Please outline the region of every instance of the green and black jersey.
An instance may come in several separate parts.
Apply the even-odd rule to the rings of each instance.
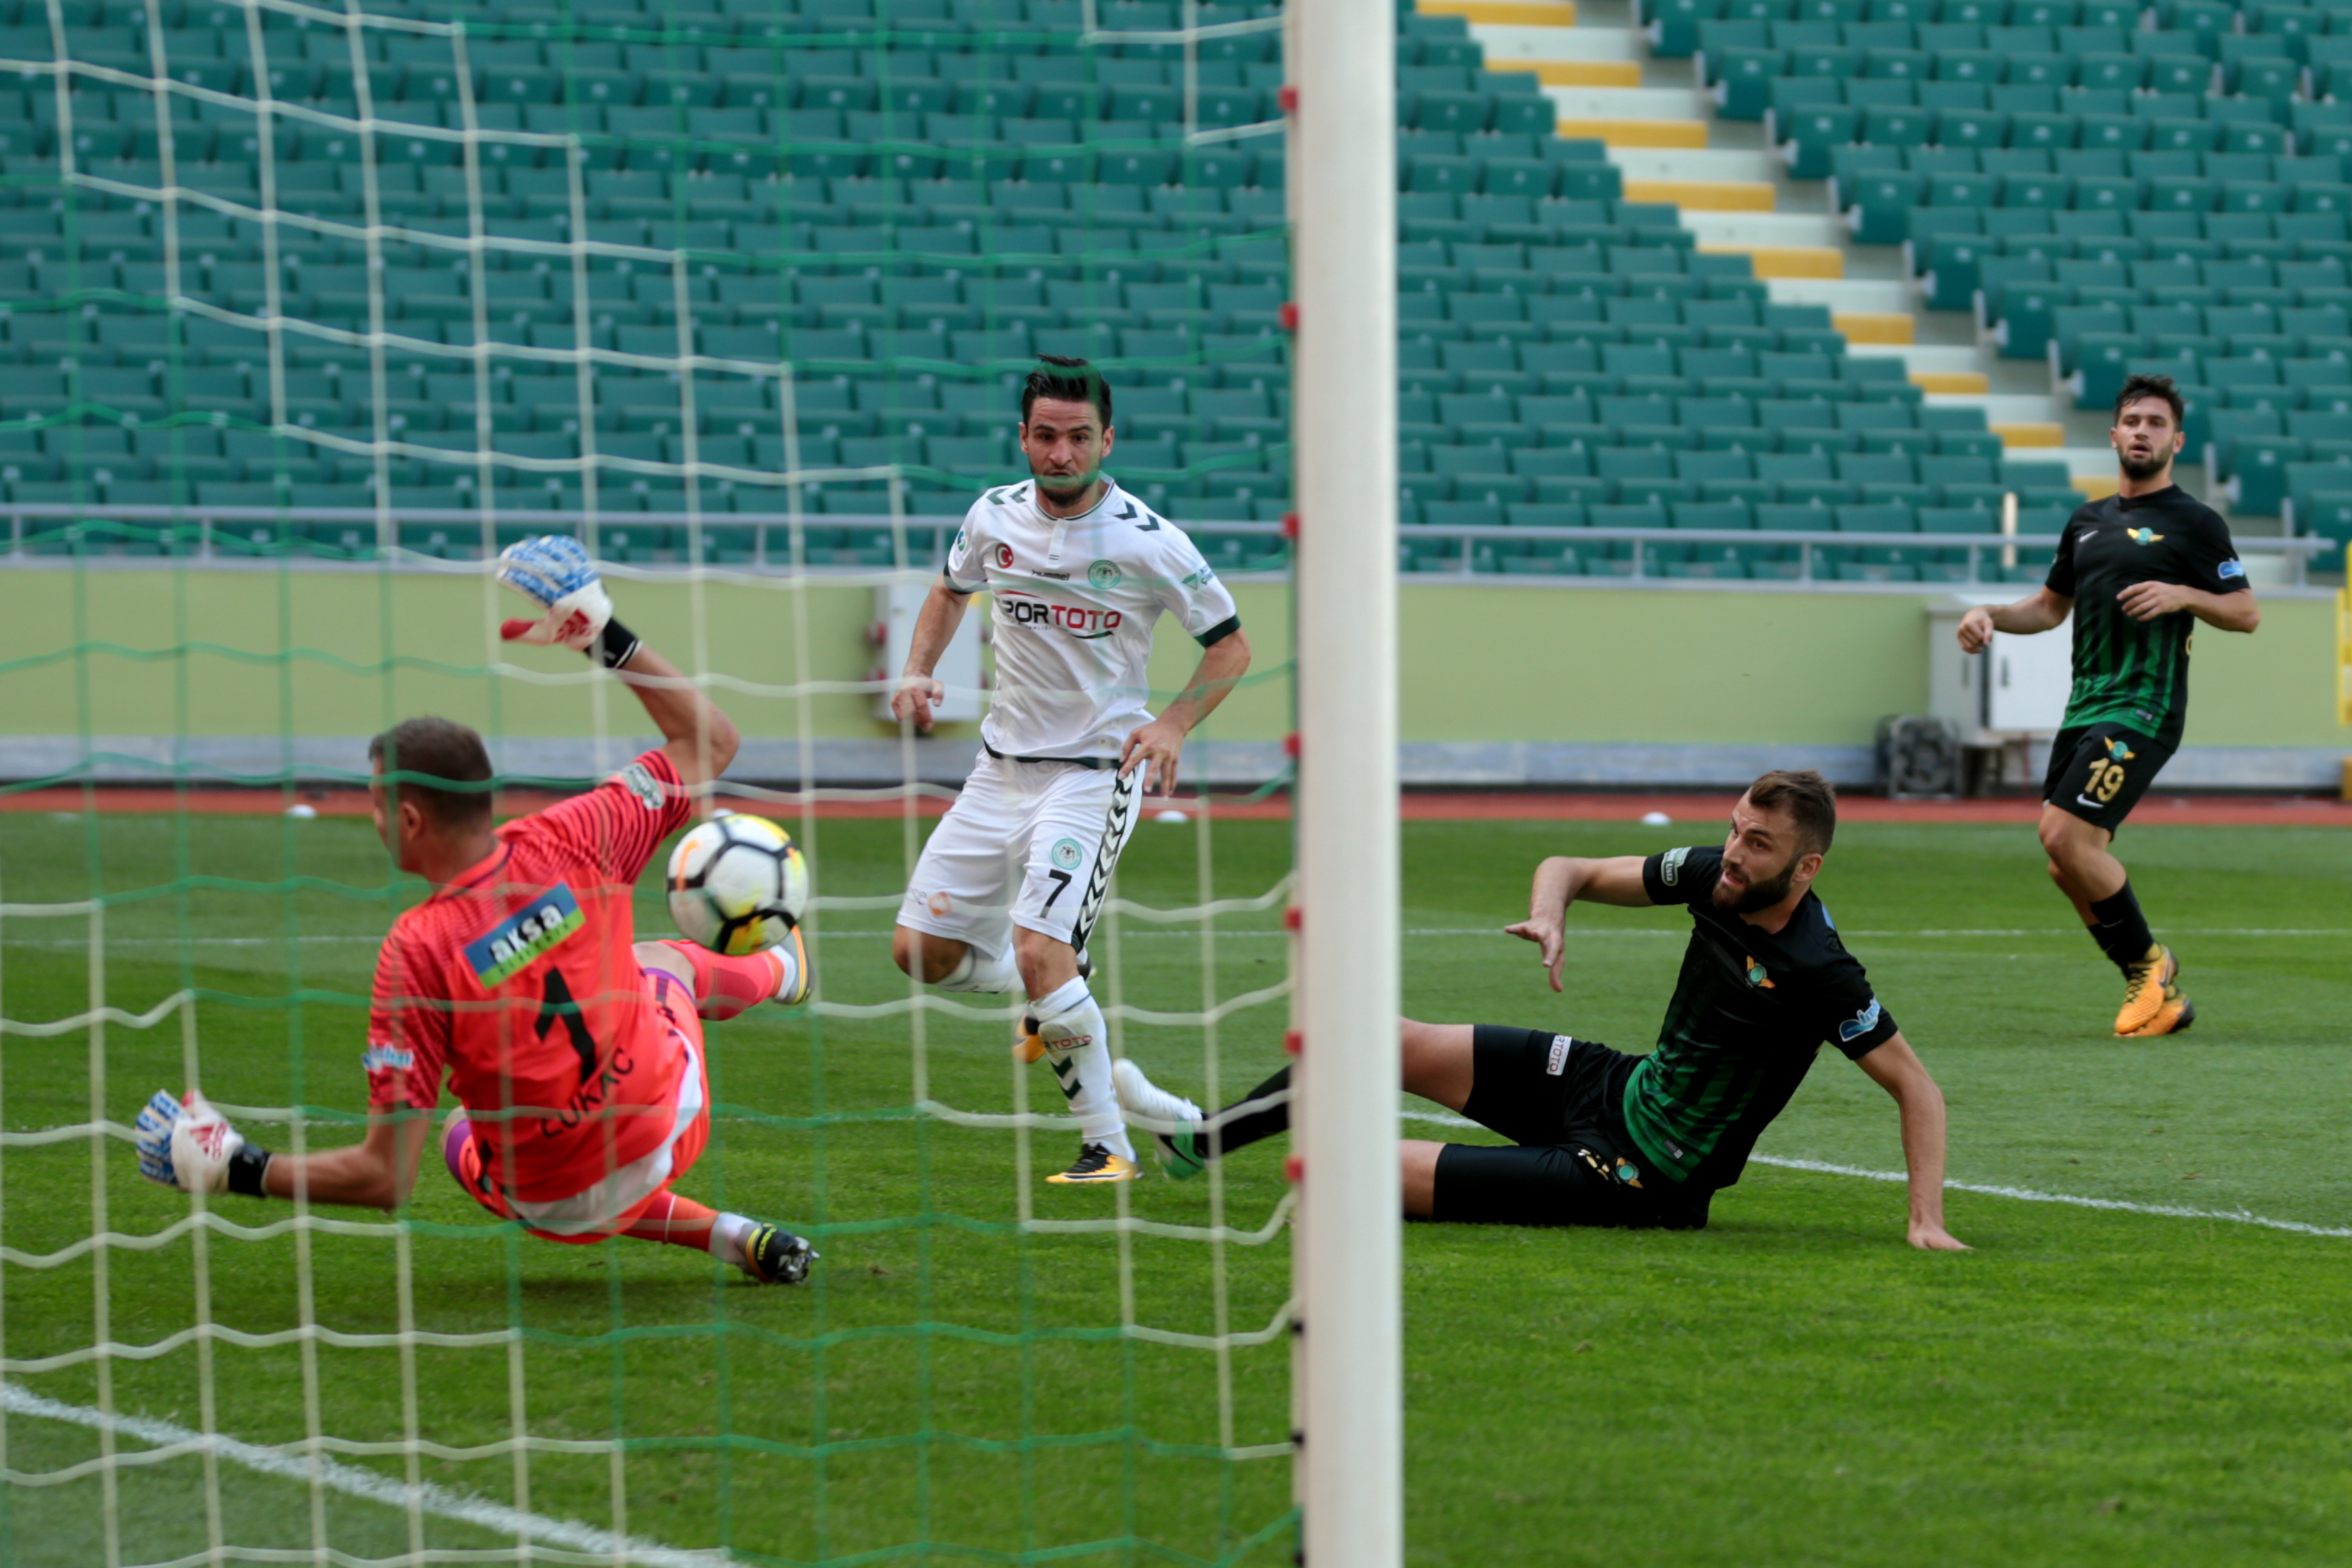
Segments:
[[[1862,965],[1846,951],[1822,901],[1808,893],[1780,932],[1773,935],[1712,904],[1723,852],[1713,847],[1674,849],[1643,862],[1644,887],[1654,903],[1687,904],[1695,925],[1655,1050],[1634,1067],[1624,1086],[1622,1108],[1626,1129],[1657,1170],[1682,1181],[1717,1188],[1736,1183],[1759,1135],[1790,1099],[1825,1041],[1857,1060],[1895,1034],[1897,1025],[1875,998]]]
[[[2185,722],[2189,645],[2196,618],[2183,611],[2142,622],[2130,618],[2117,601],[2122,591],[2140,582],[2161,581],[2218,593],[2245,590],[2247,582],[2226,523],[2211,509],[2174,486],[2135,498],[2114,496],[2080,507],[2063,533],[2045,586],[2074,601],[2073,685],[2063,725],[2069,728],[2104,723],[2117,723],[2169,747],[2178,747]]]

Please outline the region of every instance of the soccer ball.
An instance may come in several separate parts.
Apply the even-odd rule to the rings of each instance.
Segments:
[[[771,821],[753,816],[729,813],[700,824],[679,840],[669,859],[666,881],[668,906],[679,932],[698,945],[729,956],[747,956],[783,941],[797,925],[807,905],[809,888],[806,862],[788,833]]]

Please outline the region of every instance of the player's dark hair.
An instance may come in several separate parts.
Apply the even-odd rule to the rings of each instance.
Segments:
[[[2173,380],[2167,376],[2137,373],[2128,377],[2118,391],[2115,405],[2115,417],[2119,420],[2123,411],[2135,402],[2148,398],[2161,398],[2170,407],[2174,429],[2181,429],[2185,415],[2184,400]]]
[[[1034,403],[1041,398],[1092,403],[1107,431],[1112,424],[1112,392],[1106,380],[1097,370],[1083,358],[1040,354],[1038,367],[1031,371],[1024,386],[1021,406],[1023,423],[1027,424]]]
[[[1760,810],[1786,810],[1793,820],[1799,841],[1799,852],[1826,853],[1832,846],[1836,825],[1836,798],[1833,787],[1818,770],[1773,770],[1759,776],[1745,793],[1751,805]]]
[[[486,828],[493,813],[491,762],[481,736],[469,727],[436,716],[407,719],[370,739],[368,756],[386,775],[402,775],[386,782],[397,800],[413,800],[428,819],[444,829]]]

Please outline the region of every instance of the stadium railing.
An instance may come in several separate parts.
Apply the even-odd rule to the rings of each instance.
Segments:
[[[2001,533],[1997,512],[1865,506],[1766,506],[1744,527],[1740,505],[1592,507],[1591,515],[1653,513],[1652,522],[1423,524],[1401,531],[1399,570],[1414,576],[1536,577],[1661,585],[1709,580],[1873,584],[1892,588],[2041,580],[2065,513],[2022,517],[2018,533]],[[456,509],[404,514],[389,539],[380,537],[376,512],[364,508],[86,507],[4,506],[14,563],[109,561],[128,568],[168,559],[218,567],[293,565],[308,570],[387,562],[416,570],[461,569],[482,554],[483,514]],[[604,513],[496,513],[491,533],[500,544],[536,531],[581,532],[594,523],[600,557],[652,572],[695,564],[743,572],[929,570],[959,520],[913,517],[731,514],[714,524],[697,512],[650,512],[625,521]],[[1201,532],[1211,563],[1230,573],[1284,572],[1289,568],[1289,524],[1233,520]],[[2340,536],[2241,538],[2242,551],[2280,558],[2292,585],[2301,586],[2309,559],[2339,547]],[[2315,495],[2352,505],[2350,485]],[[1535,512],[1583,512],[1585,508],[1551,507]],[[1733,526],[1704,526],[1709,515]]]

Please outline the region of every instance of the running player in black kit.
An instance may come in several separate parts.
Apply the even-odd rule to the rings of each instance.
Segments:
[[[1963,1249],[1943,1225],[1946,1113],[1938,1088],[1875,996],[1811,887],[1835,831],[1835,794],[1817,772],[1768,772],[1737,803],[1726,845],[1600,860],[1549,858],[1537,868],[1528,919],[1506,930],[1538,945],[1553,989],[1561,990],[1564,910],[1575,899],[1627,906],[1686,904],[1695,927],[1654,1051],[1640,1058],[1550,1030],[1402,1022],[1403,1086],[1514,1140],[1514,1148],[1404,1140],[1401,1148],[1404,1213],[1442,1221],[1668,1228],[1704,1228],[1714,1192],[1736,1183],[1758,1137],[1791,1098],[1823,1043],[1832,1043],[1897,1101],[1909,1183],[1908,1241],[1924,1249]],[[1121,1103],[1138,1125],[1153,1129],[1164,1168],[1180,1178],[1199,1173],[1208,1161],[1287,1128],[1287,1068],[1213,1118],[1149,1081],[1131,1060],[1116,1072]]]
[[[1989,645],[1992,632],[2034,633],[2054,629],[2074,612],[2073,691],[2048,766],[2040,832],[2051,876],[2070,898],[2105,955],[2123,972],[2127,990],[2114,1027],[2116,1035],[2151,1039],[2188,1029],[2197,1013],[2178,982],[2179,965],[2168,948],[2156,943],[2119,861],[2108,850],[2116,831],[2179,746],[2185,721],[2192,618],[2228,632],[2252,632],[2261,616],[2224,520],[2174,484],[2171,465],[2182,444],[2182,399],[2169,378],[2135,375],[2120,390],[2112,437],[2122,472],[2116,495],[2079,507],[2063,533],[2046,584],[2035,596],[2007,606],[1972,608],[1958,628],[1961,648],[1971,654]]]

